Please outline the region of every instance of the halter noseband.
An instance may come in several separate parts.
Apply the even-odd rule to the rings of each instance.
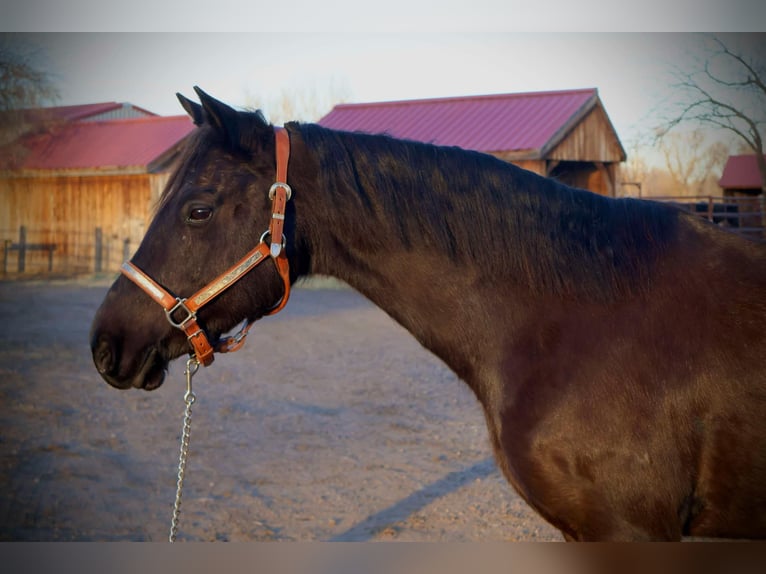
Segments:
[[[171,325],[181,330],[186,334],[198,362],[206,366],[214,361],[214,352],[225,353],[235,351],[242,347],[252,323],[247,321],[236,335],[219,340],[214,347],[196,321],[196,312],[261,263],[269,258],[273,260],[284,285],[284,293],[281,299],[266,315],[273,315],[285,307],[290,294],[289,266],[285,251],[285,238],[283,231],[286,205],[292,193],[287,181],[287,167],[290,151],[289,135],[285,129],[275,127],[276,153],[276,181],[269,190],[269,197],[272,202],[272,215],[269,229],[261,236],[259,244],[225,272],[188,298],[175,297],[128,260],[122,266],[120,272],[137,285],[165,310],[166,316]],[[179,320],[173,318],[181,313],[187,315]],[[270,237],[270,244],[266,243],[265,238]]]

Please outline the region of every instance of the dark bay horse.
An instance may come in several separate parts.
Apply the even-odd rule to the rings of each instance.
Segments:
[[[389,314],[469,385],[482,405],[498,466],[519,494],[569,540],[678,540],[683,536],[766,538],[766,246],[741,239],[691,214],[655,202],[606,198],[557,183],[483,154],[372,135],[334,131],[316,125],[289,123],[281,133],[290,140],[286,180],[292,195],[278,210],[270,198],[279,139],[260,113],[237,111],[198,90],[201,105],[178,96],[198,127],[164,193],[155,217],[128,270],[113,284],[95,318],[90,337],[96,368],[114,387],[154,389],[161,384],[169,361],[190,351],[188,335],[170,324],[157,302],[209,291],[201,309],[185,303],[167,312],[176,325],[192,321],[212,344],[243,320],[256,321],[284,299],[288,284],[309,273],[340,277]],[[231,279],[242,258],[259,262]],[[139,287],[141,276],[155,285]]]

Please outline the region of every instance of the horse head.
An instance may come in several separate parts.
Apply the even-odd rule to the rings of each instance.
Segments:
[[[275,132],[260,112],[238,112],[196,88],[201,105],[178,94],[179,100],[198,128],[190,138],[160,200],[154,217],[131,263],[130,269],[140,270],[158,289],[181,301],[207,285],[260,243],[270,224],[272,203],[268,192],[275,180]],[[102,377],[113,387],[154,389],[161,385],[170,361],[190,350],[188,334],[175,327],[184,322],[186,309],[165,310],[124,273],[111,286],[93,321],[90,341],[95,365]],[[214,342],[240,322],[257,320],[285,296],[289,283],[274,264],[256,266],[192,314],[207,338]]]

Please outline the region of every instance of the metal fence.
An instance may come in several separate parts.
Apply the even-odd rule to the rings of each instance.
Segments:
[[[755,241],[766,241],[766,197],[759,195],[740,197],[703,196],[685,197],[681,196],[647,197],[649,199],[669,203],[693,213],[733,232]]]
[[[117,271],[122,263],[129,258],[138,243],[129,239],[105,234],[101,227],[94,228],[91,234],[39,229],[30,229],[25,226],[15,229],[0,229],[0,239],[3,245],[1,274],[2,278],[11,278],[20,276],[49,275],[71,276],[81,274]]]

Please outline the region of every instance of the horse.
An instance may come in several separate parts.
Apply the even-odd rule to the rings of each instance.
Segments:
[[[162,383],[170,360],[191,353],[207,366],[216,352],[241,344],[223,336],[244,321],[249,325],[285,305],[292,282],[311,274],[331,275],[349,284],[399,323],[471,388],[482,408],[497,465],[514,490],[569,541],[677,540],[686,537],[766,538],[766,246],[738,237],[694,215],[654,201],[611,198],[567,186],[482,153],[370,134],[331,130],[315,124],[291,122],[276,128],[259,111],[237,110],[196,88],[199,103],[177,94],[196,126],[169,180],[142,243],[108,291],[93,320],[90,342],[96,370],[113,387],[155,389]]]

